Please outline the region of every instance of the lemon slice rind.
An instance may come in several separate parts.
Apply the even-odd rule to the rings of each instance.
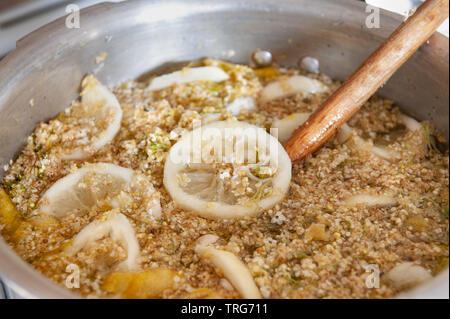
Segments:
[[[299,93],[304,93],[308,94],[319,93],[326,91],[326,87],[323,83],[318,80],[309,78],[305,76],[299,75],[295,75],[288,78],[282,79],[272,82],[265,86],[261,93],[260,101],[267,102]]]
[[[95,164],[89,164],[79,169],[75,172],[65,176],[57,181],[44,193],[39,202],[39,206],[36,211],[48,214],[57,217],[61,217],[76,208],[88,208],[82,203],[82,199],[79,198],[75,191],[76,188],[86,174],[100,174],[112,176],[119,181],[125,184],[131,183],[134,172],[130,169],[107,163],[97,163]]]
[[[291,114],[284,118],[275,120],[272,124],[272,128],[276,128],[277,130],[278,140],[282,143],[286,142],[292,136],[296,129],[300,127],[304,123],[307,121],[311,113],[303,112],[305,113],[295,113]]]
[[[108,116],[108,112],[112,112],[112,119],[107,125],[106,129],[101,132],[92,142],[92,146],[94,150],[98,150],[112,141],[119,130],[121,125],[122,115],[122,110],[120,104],[114,94],[111,92],[97,80],[94,76],[90,75],[85,78],[82,82],[81,103],[88,107],[94,108],[100,105],[101,107],[101,114],[97,115],[101,117]],[[69,152],[61,153],[61,158],[64,160],[78,160],[86,158],[92,155],[81,148],[76,148]]]
[[[90,243],[101,239],[107,236],[110,236],[112,240],[118,242],[127,252],[127,259],[122,262],[118,265],[118,269],[133,270],[139,268],[137,260],[140,252],[140,248],[135,235],[135,231],[128,220],[123,214],[117,213],[110,213],[106,220],[95,220],[82,229],[75,237],[72,244],[66,248],[65,252],[70,255],[73,255],[86,247]]]
[[[256,109],[256,103],[253,97],[248,96],[246,97],[240,97],[234,100],[226,106],[226,110],[230,112],[233,116],[236,116],[242,113],[243,109],[249,112],[257,110]]]
[[[261,295],[248,268],[237,256],[230,252],[210,247],[207,245],[201,244],[196,246],[195,251],[203,258],[208,260],[223,273],[224,277],[227,278],[240,294],[243,298],[252,299],[261,299]]]

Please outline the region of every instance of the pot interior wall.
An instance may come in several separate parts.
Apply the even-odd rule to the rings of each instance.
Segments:
[[[382,16],[380,29],[369,29],[365,26],[366,14],[364,5],[351,1],[263,1],[243,3],[232,1],[221,4],[194,0],[188,4],[175,1],[156,3],[136,1],[134,6],[123,4],[104,4],[81,14],[81,29],[66,29],[63,20],[59,20],[33,33],[18,43],[18,51],[1,63],[2,79],[0,83],[0,114],[2,121],[0,132],[1,155],[0,164],[4,164],[12,157],[36,123],[50,118],[69,105],[70,101],[76,97],[81,78],[87,73],[94,73],[107,84],[115,84],[123,80],[140,76],[144,73],[167,64],[209,56],[246,63],[251,52],[258,47],[271,49],[280,65],[294,65],[300,56],[309,55],[320,58],[322,71],[338,79],[345,79],[382,41],[401,21],[389,13]],[[448,137],[448,44],[441,36],[435,36],[393,77],[381,91],[383,95],[396,101],[409,113],[419,118],[432,120],[446,137]],[[95,59],[104,50],[108,55],[103,63],[96,64]],[[31,109],[29,102],[33,98],[36,106]]]

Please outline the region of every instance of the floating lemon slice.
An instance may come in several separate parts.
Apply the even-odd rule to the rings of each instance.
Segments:
[[[261,94],[260,98],[262,102],[268,102],[272,100],[285,97],[299,93],[307,93],[305,94],[320,93],[326,91],[326,86],[321,82],[317,80],[307,77],[299,75],[295,75],[288,78],[284,78],[277,81],[272,82],[265,86]]]
[[[423,282],[430,280],[432,277],[431,273],[420,265],[417,265],[411,262],[404,262],[397,265],[393,268],[386,274],[386,278],[391,281],[394,286],[400,289],[411,288]]]
[[[125,299],[139,299],[160,298],[164,290],[172,288],[175,284],[175,279],[178,273],[173,270],[165,268],[156,268],[152,269],[147,269],[140,271],[114,271],[108,274],[102,282],[101,289],[106,292]]]
[[[411,131],[416,131],[421,129],[424,127],[418,121],[411,117],[404,114],[400,114],[399,116],[400,120],[406,127],[408,129]]]
[[[122,116],[122,110],[118,101],[114,95],[93,76],[89,74],[82,82],[81,103],[75,105],[62,115],[65,119],[64,121],[71,125],[62,137],[62,144],[61,157],[66,160],[74,160],[86,158],[90,156],[97,150],[111,142],[120,128]]]
[[[339,144],[342,144],[349,141],[349,146],[355,149],[365,151],[385,160],[393,162],[400,158],[400,154],[392,149],[381,146],[374,145],[373,140],[365,140],[356,134],[356,132],[345,122],[338,131],[336,135],[336,139]]]
[[[306,113],[295,113],[291,114],[284,118],[275,120],[272,124],[272,128],[276,128],[278,133],[278,140],[282,143],[286,142],[292,136],[296,129],[300,127],[304,123],[307,121],[311,113],[304,112]]]
[[[388,147],[374,145],[373,141],[369,140],[365,140],[355,134],[350,140],[351,142],[351,146],[357,149],[365,151],[371,153],[376,156],[387,161],[392,162],[399,160],[401,156],[399,153],[392,149],[386,148]]]
[[[257,109],[255,100],[251,97],[241,97],[236,99],[232,102],[226,106],[226,110],[230,112],[233,116],[237,116],[238,115],[244,110],[248,111],[248,112],[252,111],[256,111],[256,109]]]
[[[184,136],[171,149],[166,160],[164,171],[164,184],[175,203],[186,210],[190,210],[204,217],[215,218],[237,218],[255,214],[274,205],[284,197],[288,190],[291,177],[291,161],[280,143],[263,129],[246,123],[233,120],[210,123],[203,127],[196,128]]]
[[[118,265],[119,268],[129,270],[138,269],[139,267],[137,259],[140,252],[140,248],[136,238],[134,230],[127,218],[123,215],[113,210],[105,214],[102,219],[95,220],[84,228],[74,237],[72,244],[65,249],[65,253],[69,255],[73,255],[85,248],[88,244],[96,241],[108,236],[110,236],[112,240],[120,244],[127,252],[127,259]]]
[[[360,205],[364,205],[369,207],[376,206],[384,207],[389,206],[394,206],[398,204],[397,200],[393,196],[389,195],[383,195],[361,194],[356,194],[346,199],[345,204],[350,207],[352,207]]]
[[[210,261],[213,265],[219,269],[222,274],[226,277],[241,295],[243,298],[254,299],[260,299],[261,295],[248,268],[237,256],[230,252],[214,248],[208,246],[213,243],[214,243],[217,237],[213,235],[205,235],[199,239],[195,248],[196,253],[200,255],[201,257]]]
[[[92,209],[97,205],[104,203],[118,209],[123,212],[132,212],[136,214],[142,211],[147,213],[152,218],[160,217],[161,209],[159,199],[159,193],[155,191],[152,185],[143,177],[130,169],[107,163],[97,163],[95,164],[88,164],[74,172],[60,179],[51,186],[44,194],[39,201],[37,211],[59,218],[63,217],[69,213],[79,213],[86,212]]]
[[[0,225],[4,225],[0,232],[2,234],[12,234],[20,226],[21,220],[19,213],[7,193],[0,187]]]
[[[148,87],[148,90],[153,91],[160,90],[171,86],[175,84],[179,84],[197,81],[206,81],[221,82],[229,79],[229,75],[220,68],[213,66],[201,66],[203,67],[188,68],[188,67],[178,71],[153,78]]]

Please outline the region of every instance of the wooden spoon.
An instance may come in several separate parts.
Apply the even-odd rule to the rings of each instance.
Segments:
[[[293,162],[301,160],[321,147],[345,122],[351,118],[379,87],[383,85],[392,75],[434,32],[449,15],[449,0],[426,0],[415,13],[399,26],[381,46],[341,85],[339,89],[334,92],[304,124],[295,131],[293,135],[284,145],[287,152]]]

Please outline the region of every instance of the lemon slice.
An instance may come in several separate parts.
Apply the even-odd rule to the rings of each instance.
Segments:
[[[233,120],[212,123],[195,129],[184,136],[170,149],[164,168],[164,184],[176,204],[184,209],[192,211],[203,217],[214,218],[237,218],[256,214],[261,211],[271,207],[284,198],[288,190],[291,177],[291,161],[280,143],[263,129],[246,123]]]
[[[96,241],[108,236],[113,240],[120,244],[127,252],[127,259],[117,266],[120,268],[128,270],[139,269],[137,260],[140,252],[140,248],[136,238],[134,230],[127,218],[122,214],[112,211],[105,214],[104,218],[93,221],[80,231],[73,240],[72,244],[65,249],[65,253],[69,255],[73,255],[85,248],[88,244]]]
[[[418,121],[411,117],[404,114],[400,114],[399,117],[400,121],[405,125],[407,129],[411,131],[415,131],[419,130],[423,128],[421,124]]]
[[[160,298],[164,290],[172,288],[176,284],[177,273],[173,270],[165,268],[155,268],[136,271],[114,271],[108,274],[102,282],[101,289],[106,292],[125,299],[141,299]]]
[[[421,266],[415,264],[411,262],[404,262],[397,265],[393,268],[386,274],[386,278],[391,281],[394,286],[400,289],[411,288],[415,286],[432,278],[432,276],[430,272]]]
[[[342,144],[346,142],[354,133],[353,129],[346,123],[345,122],[337,132],[336,135],[336,139],[339,144]]]
[[[355,135],[349,140],[353,143],[350,144],[357,149],[365,151],[371,153],[376,156],[389,162],[393,162],[397,160],[401,157],[399,153],[394,150],[381,146],[374,145],[373,141],[369,140],[365,140],[357,135]]]
[[[382,195],[362,194],[356,194],[346,199],[345,204],[350,207],[361,205],[370,206],[368,207],[377,206],[383,207],[390,206],[394,206],[398,204],[397,200],[393,196],[387,195]]]
[[[255,100],[251,97],[241,97],[234,100],[234,101],[230,103],[226,106],[226,110],[230,112],[233,116],[236,116],[240,114],[243,110],[250,111],[255,111],[256,109],[256,105]]]
[[[62,142],[61,158],[67,160],[74,160],[83,159],[91,156],[94,152],[112,141],[120,128],[122,116],[122,110],[118,101],[114,95],[93,76],[91,75],[82,80],[81,103],[73,105],[66,113],[64,122],[70,124],[67,131],[63,133]]]
[[[187,67],[179,71],[163,75],[153,78],[148,87],[148,90],[153,91],[160,90],[171,86],[175,84],[179,84],[197,81],[206,81],[221,82],[229,79],[229,75],[220,68],[213,66],[204,66],[200,67],[190,68]]]
[[[209,246],[211,244],[217,239],[215,235],[205,235],[199,239],[195,248],[196,253],[200,255],[203,258],[210,261],[213,265],[219,269],[222,274],[226,277],[241,295],[242,297],[250,299],[260,299],[261,295],[248,268],[237,256],[230,252],[214,248]]]
[[[56,181],[44,194],[41,198],[36,211],[60,218],[69,213],[80,213],[88,211],[101,202],[106,203],[123,211],[132,211],[136,213],[140,210],[145,210],[152,218],[159,217],[161,210],[159,199],[159,193],[155,191],[151,183],[141,176],[130,169],[107,163],[97,163],[95,164],[88,164],[74,172]]]
[[[2,235],[7,234],[13,234],[18,227],[20,226],[21,220],[19,213],[16,207],[6,192],[0,186],[0,225],[4,225],[0,232]]]
[[[293,135],[294,131],[307,121],[311,113],[305,113],[294,113],[282,119],[277,119],[272,123],[272,127],[277,129],[278,140],[282,143],[286,142],[289,138]]]
[[[270,83],[262,90],[260,98],[262,102],[268,102],[272,100],[281,98],[300,93],[312,94],[313,93],[320,93],[326,91],[326,86],[321,82],[317,80],[304,76],[299,75],[295,75],[288,78],[284,78]]]

